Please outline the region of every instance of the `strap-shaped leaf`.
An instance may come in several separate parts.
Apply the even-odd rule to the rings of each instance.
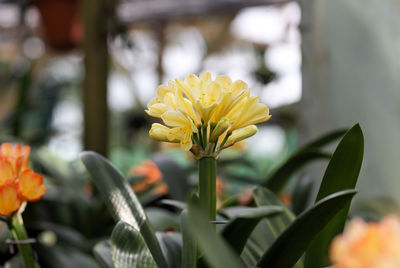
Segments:
[[[157,232],[156,234],[159,241],[165,257],[169,267],[178,267],[176,268],[182,267],[181,263],[182,245],[182,237],[180,233],[176,232]]]
[[[311,149],[307,150],[301,151],[293,155],[289,158],[278,168],[274,171],[266,181],[265,186],[272,191],[276,193],[280,192],[285,185],[293,174],[303,166],[311,162],[316,160],[329,159],[331,155],[320,151],[319,149]]]
[[[125,178],[109,161],[100,155],[94,152],[83,152],[80,156],[84,164],[91,175],[94,183],[98,189],[108,209],[116,222],[121,221],[132,226],[134,229],[142,235],[144,240],[154,259],[159,267],[164,268],[168,267],[157,239],[151,225],[147,219],[143,209],[135,194]]]
[[[240,255],[249,237],[254,229],[261,219],[266,217],[275,215],[282,212],[282,208],[278,206],[261,206],[254,208],[246,208],[244,209],[232,219],[228,223],[222,230],[221,234],[234,250]]]
[[[143,238],[138,230],[131,225],[124,222],[120,220],[115,227],[111,235],[111,253],[114,265],[117,268],[158,268]]]
[[[268,177],[263,185],[272,191],[278,194],[286,184],[292,175],[298,170],[302,167],[311,162],[317,160],[324,160],[328,159],[332,156],[321,151],[320,148],[336,140],[341,137],[346,133],[347,129],[345,130],[341,129],[330,132],[304,146],[300,149],[293,155],[288,158],[285,162],[274,171]]]
[[[324,136],[319,137],[313,141],[303,146],[299,151],[306,150],[313,148],[320,148],[327,145],[332,142],[344,136],[348,130],[347,128],[345,129],[341,129],[335,130],[323,135]]]
[[[196,267],[197,259],[197,245],[195,239],[192,235],[191,231],[189,228],[189,224],[188,213],[186,209],[181,213],[181,230],[183,243],[182,250],[182,267]]]
[[[346,191],[337,192],[322,199],[311,208],[298,216],[278,238],[263,256],[258,264],[258,267],[279,268],[293,267],[302,255],[311,241],[341,209],[348,205],[355,194],[357,190],[344,190]]]
[[[275,240],[287,227],[295,218],[294,214],[281,202],[274,193],[263,187],[256,187],[253,192],[254,200],[257,206],[281,206],[282,212],[278,214],[261,220],[255,228],[247,241],[244,249],[241,255],[243,261],[250,267],[255,267],[262,256]],[[298,268],[303,267],[301,261],[294,267]]]
[[[363,134],[359,124],[355,124],[344,136],[338,145],[326,169],[316,200],[317,201],[335,192],[347,189],[351,189],[355,187],[361,167],[363,158],[364,142]],[[328,252],[330,244],[334,236],[335,236],[343,230],[349,209],[351,203],[348,203],[329,223],[313,241],[307,251],[305,265],[310,268],[327,266],[329,265]]]
[[[231,247],[216,233],[214,228],[208,223],[206,214],[202,210],[199,205],[190,204],[189,209],[189,226],[191,233],[195,238],[208,264],[212,267],[218,268],[221,267],[237,268],[241,268],[245,267],[239,257]]]
[[[107,268],[114,268],[114,267],[111,254],[111,249],[110,240],[104,240],[99,242],[94,246],[93,251],[94,255],[101,265],[102,267]]]

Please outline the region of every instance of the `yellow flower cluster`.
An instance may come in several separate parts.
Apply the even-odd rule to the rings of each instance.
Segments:
[[[384,218],[378,223],[366,223],[360,219],[355,219],[350,222],[346,228],[343,234],[335,238],[332,243],[330,251],[330,257],[334,268],[367,268],[371,267],[378,268],[391,268],[400,267],[400,217],[392,215]]]
[[[197,157],[218,155],[219,151],[253,135],[257,132],[256,124],[266,121],[271,117],[267,106],[259,102],[258,97],[250,96],[250,91],[246,83],[240,80],[233,82],[226,76],[218,76],[213,80],[209,71],[200,76],[189,74],[183,81],[179,80],[169,81],[168,85],[162,85],[157,88],[157,96],[150,101],[146,111],[150,116],[161,118],[165,125],[154,123],[149,133],[152,138],[158,141],[180,143],[182,149],[186,151],[191,150]]]

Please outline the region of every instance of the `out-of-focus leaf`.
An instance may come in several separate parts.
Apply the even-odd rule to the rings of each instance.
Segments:
[[[350,213],[353,215],[357,215],[357,217],[361,217],[367,221],[378,221],[386,215],[391,214],[400,214],[400,207],[398,203],[393,198],[386,196],[380,196],[382,197],[371,198],[360,200],[353,206]]]
[[[176,162],[172,159],[166,155],[158,154],[153,157],[153,160],[157,165],[163,175],[163,179],[167,184],[169,188],[169,194],[173,199],[180,200],[186,200],[188,192],[190,188],[188,182],[188,172],[184,169]]]
[[[120,220],[115,227],[111,235],[111,253],[115,268],[157,268],[157,266],[154,259],[146,245],[145,241],[138,230],[129,224],[128,224]]]
[[[279,193],[288,181],[293,174],[303,166],[313,161],[318,160],[325,159],[329,159],[331,155],[320,151],[319,149],[310,149],[308,150],[304,150],[294,154],[290,157],[269,176],[263,185],[267,188],[276,193]]]
[[[186,209],[181,213],[181,222],[182,244],[183,242],[182,249],[182,267],[196,267],[197,257],[197,246],[196,242],[189,229],[189,226],[188,213]]]
[[[233,218],[228,223],[223,229],[221,234],[234,250],[240,255],[250,235],[254,229],[261,219],[270,216],[275,215],[282,212],[282,208],[277,206],[262,206],[254,208],[247,208]]]
[[[324,146],[342,137],[348,130],[349,129],[338,129],[340,130],[335,130],[328,133],[318,138],[302,147],[299,151],[306,150],[313,148],[319,148]]]
[[[258,264],[259,267],[267,267],[274,268],[291,267],[296,264],[296,263],[303,254],[309,244],[312,240],[340,210],[348,204],[357,191],[355,190],[346,190],[332,194],[318,201],[315,206],[298,216],[277,239],[273,244],[266,252],[261,259]]]
[[[182,210],[186,209],[186,203],[181,201],[170,199],[163,199],[159,201],[160,204],[170,206]]]
[[[98,268],[100,267],[98,263],[91,255],[83,253],[83,252],[69,245],[61,243],[54,244],[56,245],[49,246],[38,244],[34,246],[36,252],[43,267],[56,268],[84,267],[87,268]]]
[[[112,260],[111,249],[110,240],[105,240],[97,243],[93,249],[93,252],[96,258],[103,268],[114,268],[113,262]]]
[[[5,261],[4,268],[25,268],[24,265],[22,258],[20,255],[21,254],[17,254],[6,262]],[[37,264],[36,267],[39,267]]]
[[[74,229],[67,226],[62,225],[51,222],[39,221],[41,222],[34,222],[28,226],[32,229],[34,229],[54,232],[58,240],[62,241],[78,249],[85,251],[91,251],[92,244],[80,233]]]
[[[176,267],[178,268],[183,266],[181,266],[182,244],[182,238],[180,234],[176,232],[157,232],[156,234],[161,246],[163,252],[169,267]]]
[[[217,268],[222,267],[237,268],[241,268],[245,267],[239,257],[235,252],[221,237],[217,235],[214,228],[208,223],[206,214],[202,210],[198,205],[194,204],[190,204],[189,211],[189,227],[193,236],[194,236],[208,264],[212,267]]]
[[[143,209],[132,189],[122,174],[106,159],[97,153],[91,152],[83,152],[81,155],[81,159],[92,177],[94,182],[103,198],[104,201],[115,221],[122,221],[129,225],[142,235],[144,240],[154,259],[159,267],[163,268],[167,267],[167,265],[161,249],[151,225],[147,219]]]
[[[326,170],[318,193],[316,201],[320,200],[329,195],[336,192],[347,189],[352,189],[355,187],[361,167],[363,158],[364,142],[363,133],[358,123],[347,132],[338,145]],[[313,241],[307,250],[305,263],[307,267],[320,267],[329,265],[328,250],[332,239],[343,230],[350,205],[351,199],[343,208],[324,228]]]
[[[298,215],[304,211],[306,210],[307,206],[311,205],[310,204],[312,191],[313,189],[313,181],[308,177],[303,177],[305,178],[301,178],[297,181],[295,189],[293,193],[291,205],[291,208],[294,213],[294,214]]]
[[[304,146],[300,149],[293,155],[289,157],[286,161],[270,174],[263,185],[272,191],[276,193],[280,192],[292,175],[302,167],[307,164],[311,162],[317,160],[321,160],[328,159],[332,156],[321,151],[320,148],[330,143],[343,136],[347,130],[336,130],[326,134],[319,138]]]
[[[253,231],[248,239],[241,255],[242,259],[248,267],[255,267],[262,256],[275,240],[291,223],[295,219],[295,215],[285,206],[277,196],[267,189],[263,187],[256,187],[253,192],[254,200],[257,206],[281,206],[282,212],[278,214],[261,220]],[[303,266],[300,260],[294,267],[299,268]]]
[[[146,209],[145,210],[148,218],[154,228],[155,231],[159,231],[162,232],[168,230],[174,230],[179,231],[180,229],[179,216],[167,210],[159,208],[153,207],[151,207]]]

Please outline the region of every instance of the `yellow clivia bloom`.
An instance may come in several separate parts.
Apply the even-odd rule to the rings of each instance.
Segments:
[[[207,72],[200,76],[190,74],[182,81],[177,79],[157,88],[157,96],[151,100],[146,111],[150,116],[161,118],[165,125],[153,124],[149,134],[154,139],[158,141],[178,142],[185,151],[191,150],[197,157],[208,156],[217,156],[222,149],[230,146],[237,142],[253,135],[257,132],[256,124],[267,121],[271,117],[267,106],[259,102],[259,98],[250,96],[250,91],[246,83],[240,80],[233,82],[228,76],[218,76],[213,80],[210,73]]]

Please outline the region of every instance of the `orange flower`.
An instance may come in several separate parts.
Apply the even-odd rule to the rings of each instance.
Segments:
[[[165,183],[159,183],[153,190],[153,194],[158,195],[164,195],[168,194],[169,190],[168,185]]]
[[[221,197],[223,192],[223,181],[222,179],[218,177],[217,179],[216,177],[216,193],[217,197]]]
[[[137,166],[136,166],[131,169],[131,173],[135,175],[142,176],[144,177],[147,184],[153,184],[161,180],[162,176],[162,174],[155,163],[151,160],[146,160],[141,164]]]
[[[13,169],[15,175],[18,176],[24,169],[28,168],[29,157],[30,151],[30,147],[28,146],[23,146],[23,147],[19,144],[13,145],[9,143],[3,143],[0,147],[0,159],[2,159],[10,163]]]
[[[342,235],[337,236],[332,242],[330,250],[330,257],[335,268],[367,268],[371,267],[378,268],[391,268],[400,267],[400,217],[392,215],[384,218],[378,223],[366,223],[360,219],[355,219],[350,222]]]
[[[21,199],[19,198],[17,188],[16,188],[14,183],[11,183],[11,181],[7,181],[9,182],[4,184],[0,187],[0,215],[4,216],[8,216],[19,208],[21,203]]]
[[[18,185],[18,192],[22,199],[33,202],[38,200],[43,196],[46,191],[46,189],[44,185],[43,184],[43,179],[41,175],[34,173],[32,169],[27,169],[22,172],[17,181]]]
[[[253,199],[253,192],[252,188],[248,187],[243,189],[239,192],[237,197],[238,199],[238,203],[241,205],[247,205],[251,203]]]
[[[46,189],[43,183],[43,179],[41,175],[37,174],[31,169],[27,169],[29,159],[30,147],[28,146],[21,147],[20,143],[14,146],[8,143],[0,145],[0,215],[7,216],[19,209],[22,201],[37,201],[43,196],[46,191]]]

